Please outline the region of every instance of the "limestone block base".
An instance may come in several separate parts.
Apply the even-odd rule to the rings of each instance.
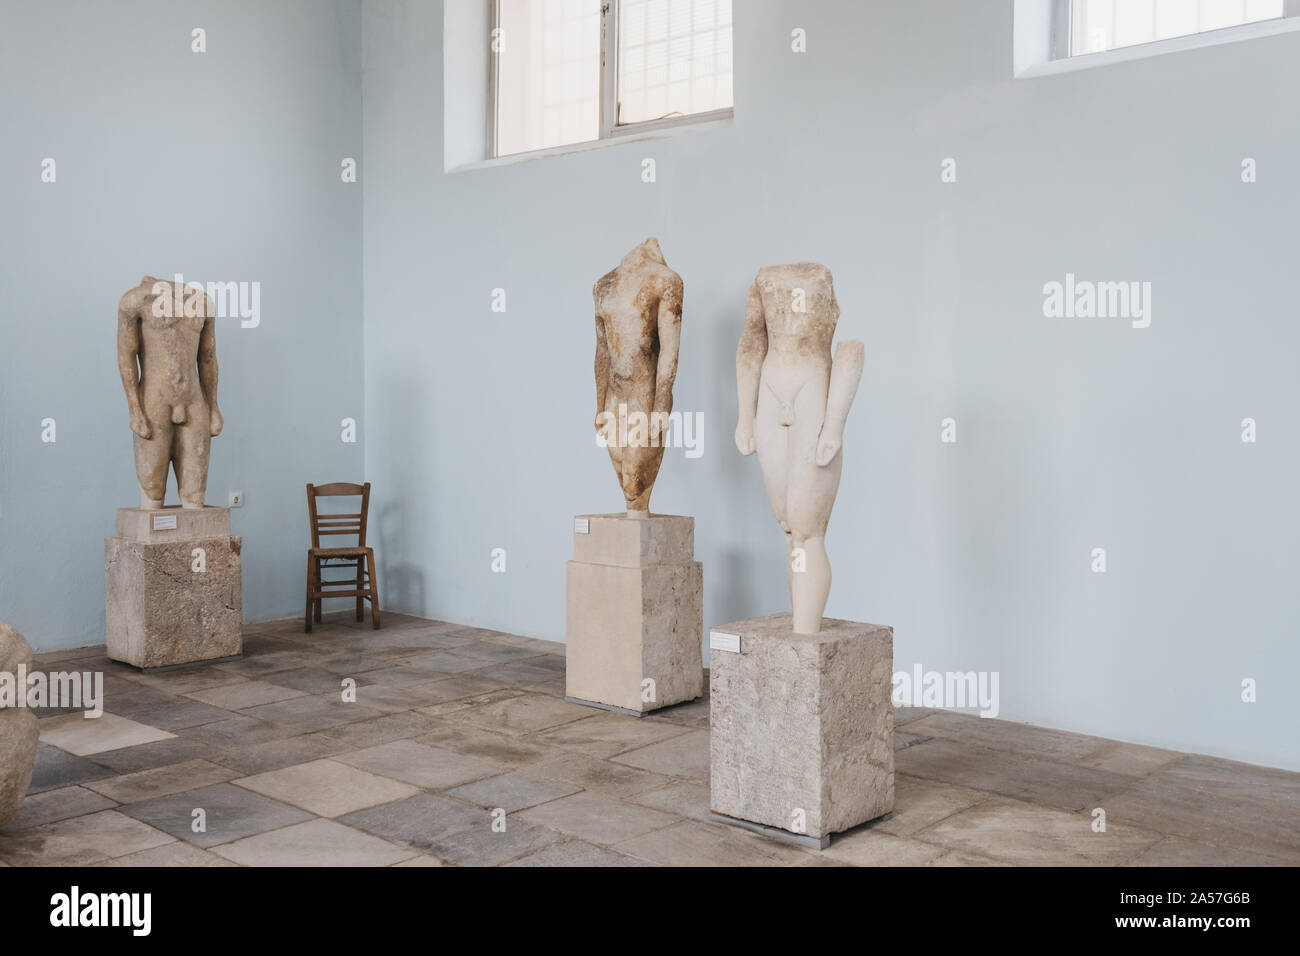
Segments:
[[[693,517],[654,515],[641,519],[618,515],[582,515],[575,520],[574,559],[567,564],[566,599],[566,698],[638,715],[698,698],[703,693],[702,630],[702,565],[693,558]]]
[[[825,837],[888,814],[894,807],[894,769],[892,679],[892,628],[826,618],[818,635],[793,634],[790,613],[726,624],[711,631],[710,674],[711,714],[711,811],[718,816],[786,832],[824,847]]]
[[[242,619],[241,538],[229,535],[229,510],[224,508],[118,509],[118,536],[105,541],[107,657],[147,670],[237,657],[242,654]],[[171,515],[176,517],[177,528],[169,528]]]
[[[123,508],[116,510],[116,537],[143,541],[165,541],[227,536],[230,532],[230,509],[223,507],[205,507],[201,509],[186,509],[179,506],[169,506],[157,509]]]

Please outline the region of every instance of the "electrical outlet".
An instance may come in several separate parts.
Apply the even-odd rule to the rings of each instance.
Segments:
[[[244,500],[242,491],[233,491],[229,493],[228,506],[231,508],[240,508],[243,506]]]

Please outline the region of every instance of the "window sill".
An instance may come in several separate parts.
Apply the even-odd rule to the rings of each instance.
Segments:
[[[1066,73],[1148,58],[1165,54],[1291,33],[1300,32],[1300,17],[1289,17],[1220,29],[1203,33],[1157,41],[1101,52],[1062,58],[1030,65],[1016,74],[1017,78],[1032,78]]]
[[[659,125],[635,131],[622,132],[607,138],[518,153],[461,164],[444,171],[449,174],[502,167],[535,160],[672,137],[690,133],[726,128],[733,125],[734,113],[731,109],[709,114],[698,119],[687,118],[675,121],[670,125]]]

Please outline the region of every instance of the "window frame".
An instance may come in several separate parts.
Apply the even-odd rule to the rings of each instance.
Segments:
[[[1074,0],[1052,0],[1050,54],[1051,61],[1077,61],[1083,58],[1123,50],[1139,50],[1158,44],[1229,32],[1264,23],[1274,23],[1300,17],[1300,0],[1285,0],[1282,17],[1224,27],[1118,47],[1113,47],[1107,50],[1075,53],[1071,52]]]
[[[487,138],[487,159],[492,160],[619,140],[624,137],[654,132],[689,125],[710,123],[734,118],[734,51],[733,56],[733,105],[713,110],[638,122],[619,124],[618,119],[618,37],[619,0],[601,0],[601,47],[598,137],[594,140],[585,140],[507,154],[499,154],[498,143],[499,93],[499,55],[491,50],[488,57]],[[500,26],[501,0],[490,0],[489,35],[494,38]]]

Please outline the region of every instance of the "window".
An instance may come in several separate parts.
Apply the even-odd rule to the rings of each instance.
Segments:
[[[1066,48],[1057,50],[1057,57],[1072,57],[1241,26],[1300,14],[1300,3],[1295,0],[1058,0],[1062,8],[1059,16],[1068,17],[1068,30],[1062,30],[1059,41]]]
[[[733,107],[731,0],[494,0],[489,111],[490,155],[501,156],[615,137],[635,131],[729,116]]]

